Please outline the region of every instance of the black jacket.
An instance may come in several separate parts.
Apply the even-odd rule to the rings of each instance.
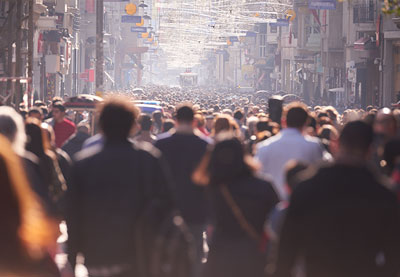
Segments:
[[[63,150],[73,159],[74,159],[74,155],[81,150],[84,143],[90,136],[87,134],[82,132],[78,132],[72,136],[68,141],[66,141],[62,147],[62,151]]]
[[[160,153],[150,145],[137,145],[127,141],[119,143],[106,143],[104,147],[93,147],[78,153],[78,159],[72,170],[71,180],[67,195],[67,205],[68,249],[70,262],[74,265],[76,253],[81,252],[85,257],[85,264],[89,266],[131,264],[134,259],[133,235],[137,218],[150,200],[158,199],[165,202],[166,207],[172,205],[165,169],[160,160]],[[147,178],[151,180],[142,179]]]
[[[205,140],[194,134],[176,133],[171,136],[160,140],[155,143],[155,146],[160,149],[171,170],[173,179],[175,186],[174,196],[175,196],[177,207],[181,212],[185,221],[189,224],[205,224],[207,217],[207,204],[205,192],[205,188],[197,185],[192,182],[192,174],[205,154],[208,144]]]
[[[290,272],[293,268],[296,257],[303,257],[305,261],[305,266],[308,277],[361,277],[372,276],[376,277],[393,276],[398,271],[400,254],[399,239],[400,232],[398,206],[395,196],[382,185],[366,167],[353,167],[345,165],[338,164],[319,169],[313,177],[300,183],[294,191],[281,232],[276,277],[291,276]]]

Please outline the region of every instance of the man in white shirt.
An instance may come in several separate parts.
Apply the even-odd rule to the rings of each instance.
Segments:
[[[288,194],[286,190],[284,174],[285,166],[291,159],[311,165],[315,164],[323,160],[324,156],[324,151],[318,139],[303,134],[303,131],[307,124],[309,115],[307,107],[301,103],[292,103],[286,107],[285,111],[282,118],[282,124],[285,128],[277,135],[258,144],[256,150],[256,157],[262,165],[261,172],[271,178],[274,184],[276,190],[281,199],[288,199]]]

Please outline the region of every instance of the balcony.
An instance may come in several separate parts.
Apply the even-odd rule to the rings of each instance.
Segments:
[[[375,21],[375,6],[372,1],[368,4],[358,4],[354,5],[353,12],[353,23],[374,23]]]

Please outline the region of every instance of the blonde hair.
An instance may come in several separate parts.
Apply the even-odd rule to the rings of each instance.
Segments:
[[[15,195],[20,214],[20,224],[17,231],[18,233],[18,237],[26,252],[31,258],[40,259],[49,248],[56,246],[56,240],[58,233],[57,223],[49,219],[42,208],[37,197],[30,186],[24,171],[20,160],[12,150],[10,143],[4,136],[0,135],[0,158],[3,162],[5,167],[6,173],[0,173],[8,176],[8,184]],[[6,184],[0,184],[1,185],[8,185]]]

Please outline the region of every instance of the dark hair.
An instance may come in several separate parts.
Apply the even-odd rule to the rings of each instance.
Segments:
[[[28,115],[29,116],[31,116],[33,114],[40,114],[42,117],[43,113],[42,110],[38,107],[33,107],[29,110]]]
[[[162,130],[163,132],[167,132],[171,129],[174,128],[175,124],[175,122],[174,121],[170,119],[166,119],[163,123]]]
[[[123,97],[111,97],[104,102],[100,107],[100,111],[99,124],[107,140],[124,140],[128,137],[131,130],[135,122],[138,115],[138,111],[136,107],[127,99]]]
[[[150,131],[151,127],[153,123],[151,117],[149,115],[145,114],[141,114],[139,118],[138,123],[140,124],[142,132],[143,131]]]
[[[48,113],[48,108],[45,106],[40,107],[41,110],[43,115],[45,116],[48,115],[49,111]]]
[[[56,102],[53,106],[53,109],[58,109],[62,112],[65,112],[66,110],[65,106],[61,103],[63,102],[58,102],[60,101]]]
[[[261,120],[257,122],[256,127],[256,128],[258,132],[267,131],[271,131],[272,127],[271,129],[269,123],[267,120]]]
[[[244,150],[240,140],[231,136],[226,137],[217,142],[214,148],[211,153],[210,159],[208,165],[207,170],[209,174],[209,183],[212,185],[229,184],[239,179],[253,175],[253,168],[246,162]],[[226,134],[222,134],[223,137]]]
[[[208,151],[207,151],[202,160],[192,175],[192,179],[196,184],[207,185],[221,185],[223,184],[228,185],[240,179],[251,176],[255,172],[256,167],[249,156],[245,155],[244,148],[239,139],[233,136],[230,133],[226,132],[219,135],[216,139],[217,143],[214,145],[209,145]]]
[[[178,122],[182,122],[189,123],[193,122],[194,118],[194,112],[191,106],[187,105],[183,105],[177,109],[176,117]]]
[[[325,126],[326,127],[322,126],[320,130],[318,136],[320,139],[324,139],[329,141],[331,138],[331,129]]]
[[[243,119],[244,115],[242,111],[240,110],[238,110],[234,112],[234,118],[238,120],[239,120]]]
[[[363,121],[357,120],[358,121],[353,121],[346,124],[343,129],[339,139],[339,142],[341,146],[350,151],[354,151],[358,152],[362,154],[366,154],[370,147],[373,140],[373,131],[372,127]]]
[[[45,154],[45,149],[44,142],[43,131],[40,125],[40,122],[35,118],[28,118],[25,126],[25,130],[28,138],[26,145],[26,150],[34,154],[38,157],[40,158],[44,156]]]
[[[286,122],[288,127],[291,128],[301,128],[305,126],[309,117],[307,108],[304,104],[297,102],[289,104],[286,108]]]
[[[321,112],[318,114],[318,118],[327,117],[329,117],[328,113],[326,112]]]

